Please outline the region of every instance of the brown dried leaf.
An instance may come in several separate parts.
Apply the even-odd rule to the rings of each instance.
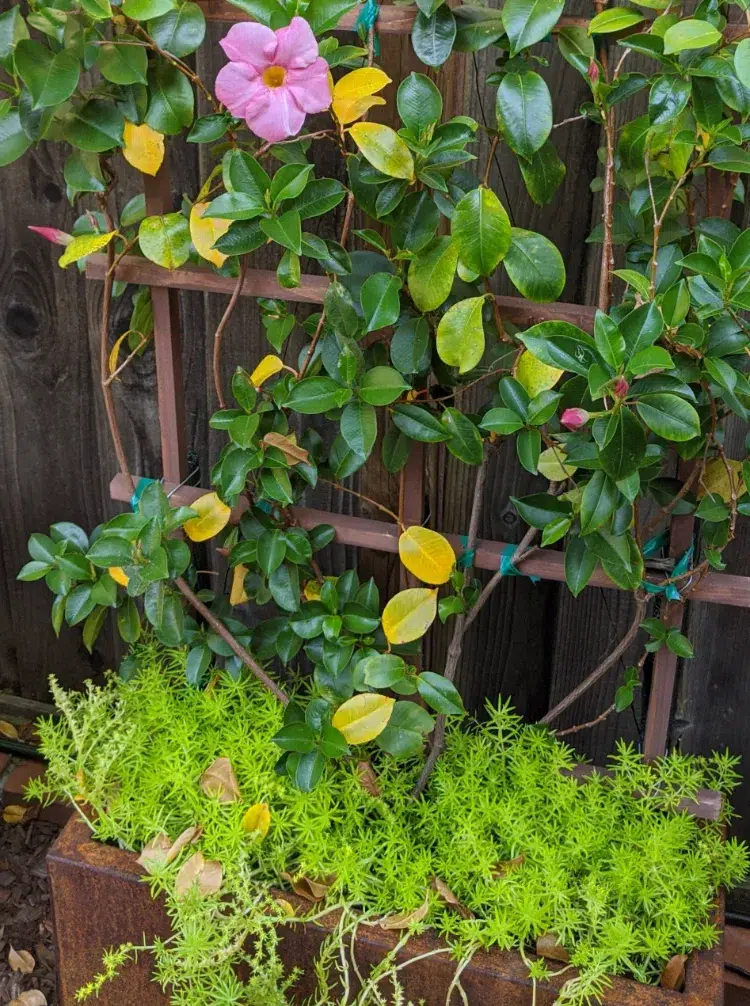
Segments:
[[[4,720],[0,720],[0,736],[13,740],[19,739],[18,729],[11,723]]]
[[[525,855],[522,853],[510,860],[500,861],[493,867],[491,874],[493,879],[500,879],[507,876],[515,870],[521,867],[525,861]]]
[[[263,438],[263,442],[270,446],[275,447],[282,451],[287,461],[292,465],[299,463],[307,463],[309,459],[309,455],[307,451],[297,445],[296,440],[276,432],[269,432]]]
[[[292,875],[287,872],[283,872],[279,875],[292,886],[292,888],[297,895],[311,901],[316,902],[324,899],[329,889],[335,881],[335,875],[331,875],[321,878],[315,879],[304,876],[295,879]]]
[[[159,834],[147,843],[137,861],[146,871],[150,872],[153,866],[160,865],[165,865],[170,861],[168,858],[172,845],[171,840],[164,834]]]
[[[424,901],[421,906],[409,912],[399,913],[387,916],[380,921],[380,928],[384,930],[396,930],[407,929],[413,924],[422,921],[426,916],[429,909],[429,893],[427,893]]]
[[[677,991],[682,991],[685,983],[685,966],[688,959],[687,955],[681,954],[675,954],[668,962],[665,966],[661,974],[659,984],[664,988]]]
[[[171,846],[167,854],[166,861],[167,864],[173,862],[184,848],[197,841],[202,833],[202,827],[198,826],[190,826],[182,832]]]
[[[198,876],[198,886],[201,893],[206,896],[218,893],[221,887],[223,878],[223,870],[220,862],[216,861],[205,861],[203,867]]]
[[[11,1001],[7,1006],[48,1006],[47,1000],[44,994],[38,990],[31,990],[22,993],[16,998]]]
[[[200,851],[196,851],[185,863],[180,870],[175,881],[175,893],[177,897],[184,897],[196,883],[201,894],[206,895],[216,894],[220,889],[223,877],[221,864],[217,861],[206,861]]]
[[[27,950],[16,951],[11,945],[8,956],[8,962],[12,971],[20,972],[23,974],[31,974],[36,966],[36,962],[33,956]]]
[[[448,886],[438,877],[434,877],[432,881],[432,886],[449,907],[455,908],[464,919],[474,918],[474,913],[460,902],[456,896]]]
[[[360,784],[370,795],[377,798],[381,796],[381,791],[376,774],[371,765],[368,761],[360,761],[357,765],[357,772]]]
[[[569,962],[569,955],[565,947],[558,943],[557,935],[550,932],[538,937],[536,943],[536,953],[540,956],[566,963]]]
[[[21,823],[26,819],[29,812],[29,808],[18,805],[8,805],[3,808],[2,818],[5,823],[11,825],[16,825]]]
[[[218,798],[220,803],[230,803],[240,799],[240,790],[230,760],[225,757],[220,757],[202,774],[199,785],[206,796]]]

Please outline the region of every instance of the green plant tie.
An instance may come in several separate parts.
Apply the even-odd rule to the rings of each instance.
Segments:
[[[516,567],[513,561],[513,556],[517,546],[511,543],[506,546],[501,556],[499,567],[502,576],[512,576],[527,577],[534,583],[540,582],[541,577],[534,575],[524,573]]]
[[[648,593],[654,595],[662,594],[669,600],[679,602],[682,598],[679,590],[675,583],[655,584],[644,579],[641,584],[642,588]],[[667,532],[665,531],[649,540],[643,545],[642,553],[645,558],[653,556],[667,544],[668,538]],[[687,572],[693,562],[694,548],[692,544],[675,565],[671,573],[670,580]]]
[[[142,495],[148,485],[158,480],[152,478],[141,477],[138,482],[131,497],[131,507],[133,511],[137,511]]]
[[[355,29],[363,40],[366,38],[371,28],[375,28],[379,15],[379,5],[377,0],[365,0],[355,24]],[[374,55],[380,57],[380,50],[379,38],[376,32],[374,39]]]
[[[466,569],[472,566],[475,560],[476,550],[468,548],[468,535],[460,535],[460,541],[463,549],[456,561],[456,569]]]

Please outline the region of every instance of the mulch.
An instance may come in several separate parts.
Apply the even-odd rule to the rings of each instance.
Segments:
[[[0,1006],[5,1006],[23,992],[37,989],[43,993],[49,1006],[57,1005],[53,931],[45,857],[48,849],[59,833],[59,826],[48,821],[34,820],[17,824],[5,824],[0,817]],[[8,960],[11,947],[18,951],[27,951],[35,960],[33,971],[27,974],[12,970]]]

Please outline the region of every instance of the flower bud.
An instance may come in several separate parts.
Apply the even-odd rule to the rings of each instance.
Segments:
[[[568,408],[562,412],[560,419],[561,424],[571,430],[576,430],[585,425],[589,418],[588,412],[580,408]]]
[[[591,83],[594,84],[598,82],[600,74],[598,63],[593,59],[591,59],[588,66],[587,75]]]
[[[615,396],[619,398],[623,398],[626,396],[629,389],[629,384],[624,377],[620,376],[612,383],[612,389]]]
[[[31,225],[27,228],[55,244],[65,246],[69,244],[73,239],[72,235],[54,227],[34,226]]]

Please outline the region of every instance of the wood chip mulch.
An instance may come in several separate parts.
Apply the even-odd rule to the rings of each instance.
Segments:
[[[45,996],[48,1006],[57,1006],[55,963],[53,933],[45,855],[61,829],[55,824],[37,820],[11,825],[0,820],[0,1006],[5,1006],[24,992],[39,990]],[[26,951],[33,959],[33,969],[28,973],[12,969],[9,959],[12,948],[17,952]],[[27,971],[31,962],[23,954]],[[10,958],[18,963],[13,954]]]

